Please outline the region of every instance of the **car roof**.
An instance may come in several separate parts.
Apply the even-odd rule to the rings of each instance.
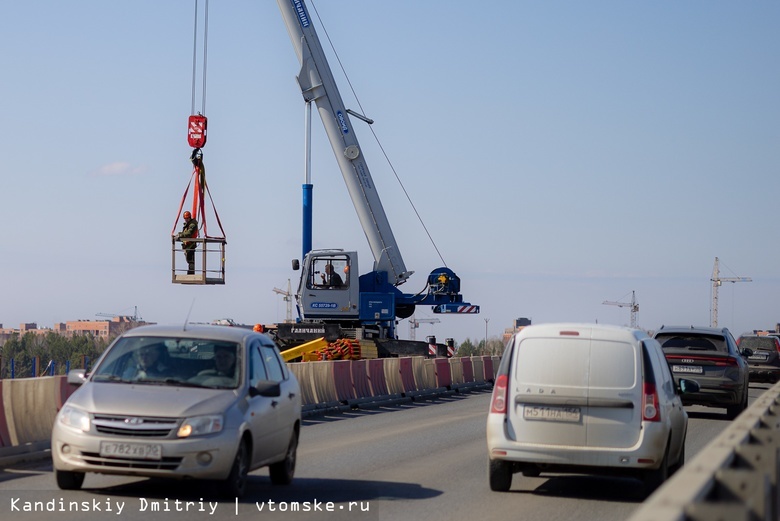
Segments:
[[[196,325],[188,324],[185,326],[179,325],[175,326],[171,325],[148,325],[130,329],[120,336],[125,337],[148,336],[157,336],[200,339],[205,338],[213,340],[217,340],[239,342],[244,342],[247,338],[252,336],[263,337],[263,335],[247,328],[216,325]]]
[[[543,323],[526,326],[516,334],[519,338],[546,336],[558,336],[561,330],[582,330],[586,329],[591,331],[591,337],[607,337],[619,339],[638,341],[650,337],[645,331],[624,326],[594,323],[586,323],[564,322],[562,323]]]
[[[666,326],[664,325],[655,332],[654,336],[664,333],[671,333],[675,334],[686,333],[704,334],[717,335],[723,335],[728,329],[724,327],[723,328],[717,327],[707,327],[685,326]]]

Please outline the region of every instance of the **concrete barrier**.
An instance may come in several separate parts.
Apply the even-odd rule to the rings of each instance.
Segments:
[[[670,521],[759,520],[774,521],[780,518],[780,498],[778,494],[778,475],[780,471],[780,384],[776,384],[758,399],[680,470],[641,505],[628,521]]]
[[[482,360],[411,357],[350,361],[331,361],[288,363],[289,368],[299,381],[304,411],[345,409],[372,402],[389,404],[453,392],[453,384],[464,383],[464,365],[468,381],[483,381]],[[67,376],[0,380],[0,447],[6,449],[48,442],[56,414],[77,387],[67,383]]]

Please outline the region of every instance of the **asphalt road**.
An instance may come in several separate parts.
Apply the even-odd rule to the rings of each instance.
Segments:
[[[59,491],[47,459],[0,472],[0,520],[84,521],[93,519],[152,520],[341,520],[458,520],[513,519],[525,521],[625,520],[644,499],[639,480],[570,475],[529,478],[516,474],[510,493],[494,493],[487,488],[485,424],[490,394],[486,390],[430,401],[306,420],[302,432],[296,477],[289,487],[273,487],[264,469],[251,474],[248,496],[239,501],[214,499],[210,484],[88,475],[82,491]],[[686,453],[689,460],[728,424],[722,409],[688,408],[690,419]],[[760,395],[768,385],[757,385],[751,388],[751,400]]]

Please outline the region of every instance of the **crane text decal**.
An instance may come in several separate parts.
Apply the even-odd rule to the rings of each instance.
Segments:
[[[341,111],[337,111],[337,119],[339,123],[341,129],[344,134],[348,134],[349,133],[349,129],[347,125],[346,119],[344,115]]]
[[[292,0],[292,3],[301,24],[302,28],[308,28],[310,24],[309,18],[304,6],[301,0]]]

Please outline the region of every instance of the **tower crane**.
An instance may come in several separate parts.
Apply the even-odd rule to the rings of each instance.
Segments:
[[[292,314],[292,299],[291,286],[290,279],[288,279],[287,291],[274,287],[272,291],[278,294],[283,295],[283,299],[286,303],[286,316],[285,323],[293,323]]]
[[[134,306],[134,315],[130,316],[119,314],[100,313],[96,313],[95,316],[105,317],[110,318],[122,317],[126,317],[130,318],[134,322],[138,322],[142,320],[139,316],[137,306]]]
[[[713,284],[712,291],[711,326],[712,327],[718,327],[718,290],[724,281],[733,283],[740,282],[752,282],[751,277],[730,277],[724,278],[720,277],[719,264],[719,258],[717,256],[715,260],[711,279],[710,279]]]
[[[416,338],[415,331],[421,323],[427,323],[432,324],[441,322],[438,318],[424,318],[418,319],[413,316],[409,318],[409,332],[410,340],[415,340]]]
[[[605,301],[601,304],[608,305],[613,305],[621,307],[630,307],[630,325],[633,329],[637,326],[636,319],[636,314],[639,310],[639,306],[637,302],[636,303],[635,291],[632,291],[632,298],[630,302]]]

